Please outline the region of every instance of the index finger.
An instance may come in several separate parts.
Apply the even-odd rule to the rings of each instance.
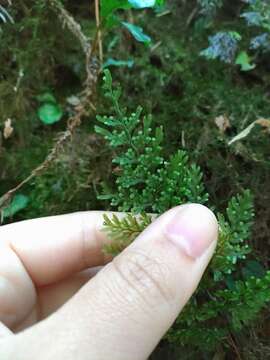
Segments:
[[[90,267],[97,266],[105,264],[108,260],[104,255],[102,251],[102,247],[107,240],[105,233],[101,231],[103,224],[103,216],[104,212],[93,211],[91,212],[83,212],[24,221],[0,227],[0,249],[5,246],[5,250],[10,249],[19,259],[34,283],[38,286],[45,285],[58,281],[74,273]],[[3,255],[8,253],[0,251],[0,257]]]

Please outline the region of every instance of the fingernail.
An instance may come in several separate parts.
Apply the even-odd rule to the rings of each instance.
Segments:
[[[218,224],[215,216],[206,206],[195,204],[182,206],[166,226],[165,230],[167,237],[171,241],[190,257],[196,259],[202,256],[212,243],[217,240],[218,232]]]

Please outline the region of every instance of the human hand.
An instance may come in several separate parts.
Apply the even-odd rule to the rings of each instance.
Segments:
[[[170,210],[157,219],[121,254],[111,262],[102,254],[102,247],[108,240],[102,231],[103,219],[103,212],[86,212],[26,221],[0,227],[0,360],[50,360],[54,359],[77,360],[91,359],[100,360],[144,360],[148,357],[171,325],[196,288],[206,267],[214,252],[218,231],[217,221],[212,213],[202,205],[185,205]],[[94,277],[96,266],[104,266]]]

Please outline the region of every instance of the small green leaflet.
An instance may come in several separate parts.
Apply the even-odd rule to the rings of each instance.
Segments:
[[[112,15],[115,10],[122,9],[127,9],[131,8],[131,5],[130,5],[128,0],[101,0],[101,16],[104,18],[106,18]]]
[[[2,216],[4,220],[6,218],[12,217],[17,213],[22,210],[28,205],[29,199],[27,196],[20,194],[16,195],[15,195],[10,205],[5,208],[4,208]]]
[[[122,24],[133,36],[137,41],[142,42],[146,44],[150,44],[151,40],[151,38],[143,32],[143,30],[141,27],[133,25],[133,24],[126,22],[122,22]]]
[[[63,112],[60,106],[56,103],[46,103],[42,105],[41,105],[38,110],[38,115],[40,119],[44,124],[48,125],[53,124],[57,122],[62,119],[63,113]]]
[[[95,126],[94,128],[96,133],[97,133],[105,137],[106,139],[111,137],[111,135],[110,131],[109,131],[106,129],[99,126]]]
[[[236,66],[237,65],[240,65],[241,71],[249,71],[255,68],[256,66],[256,65],[251,63],[251,60],[249,56],[246,51],[241,51],[243,52],[240,52],[235,61]]]
[[[103,68],[106,68],[110,66],[123,67],[127,66],[129,68],[133,67],[134,63],[134,61],[132,60],[116,60],[112,58],[110,58],[103,64]]]
[[[37,96],[37,100],[41,103],[42,103],[38,109],[38,116],[39,118],[44,124],[49,125],[59,121],[62,117],[63,116],[63,112],[61,108],[53,94],[51,92],[47,92]]]

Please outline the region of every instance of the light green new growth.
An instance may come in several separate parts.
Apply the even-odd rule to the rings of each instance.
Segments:
[[[104,249],[106,253],[116,256],[117,255],[124,250],[127,246],[131,244],[136,237],[152,222],[152,217],[146,214],[143,214],[137,217],[130,214],[121,219],[114,214],[111,219],[105,214],[104,217],[104,228],[108,235],[111,240],[110,244],[105,245]]]

